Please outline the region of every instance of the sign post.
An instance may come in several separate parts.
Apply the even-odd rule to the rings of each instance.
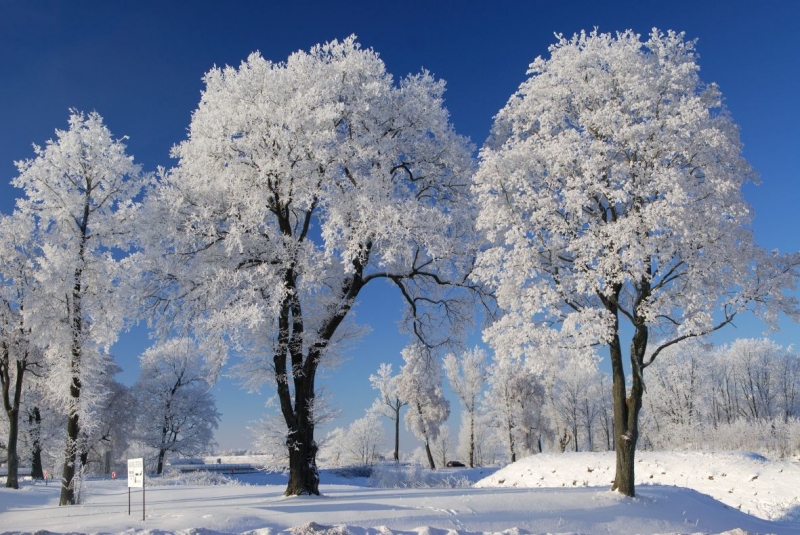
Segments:
[[[128,459],[127,463],[128,467],[128,513],[131,514],[131,488],[142,488],[142,502],[143,506],[142,515],[142,520],[145,521],[145,494],[144,471],[144,458],[138,458],[136,459]]]

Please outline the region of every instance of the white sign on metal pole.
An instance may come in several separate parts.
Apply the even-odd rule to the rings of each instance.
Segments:
[[[144,488],[144,461],[142,457],[137,459],[128,459],[127,463],[128,467],[128,488]]]
[[[128,497],[128,513],[130,516],[131,510],[131,505],[130,488],[142,488],[142,503],[143,507],[142,514],[142,520],[145,521],[145,495],[144,472],[144,458],[139,458],[135,459],[128,459]]]

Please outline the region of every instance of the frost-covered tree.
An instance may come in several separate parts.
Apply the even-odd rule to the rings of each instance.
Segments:
[[[494,430],[499,443],[503,444],[507,449],[509,461],[514,463],[518,457],[541,450],[541,437],[544,430],[543,410],[545,390],[542,379],[535,373],[520,359],[506,355],[495,353],[493,363],[489,366],[488,385],[483,404],[490,425]]]
[[[436,463],[437,461],[441,467],[447,466],[448,459],[451,459],[453,450],[454,442],[451,436],[450,428],[445,424],[440,426],[435,438],[431,442],[431,452]]]
[[[63,457],[46,466],[46,461],[51,458],[56,458],[50,453],[58,450],[59,455],[63,455],[64,428],[66,423],[66,416],[54,407],[46,386],[47,378],[46,368],[41,368],[29,376],[24,391],[23,409],[20,414],[20,439],[19,456],[22,463],[30,463],[32,478],[39,480],[44,479],[44,471],[48,467],[49,474],[54,474],[54,469],[63,462]]]
[[[450,353],[444,357],[444,369],[453,391],[458,397],[466,415],[466,422],[469,427],[468,467],[475,467],[475,424],[480,396],[487,380],[487,368],[486,355],[483,349],[477,347],[458,354]]]
[[[530,76],[496,116],[492,137],[482,151],[474,189],[481,209],[477,224],[491,243],[479,256],[476,277],[496,290],[498,303],[505,313],[485,334],[495,349],[534,354],[541,348],[607,346],[611,362],[617,462],[613,489],[634,496],[634,459],[646,369],[664,349],[686,339],[701,337],[726,325],[743,312],[751,310],[773,325],[781,310],[797,318],[797,300],[784,291],[794,287],[798,257],[763,252],[755,243],[750,226],[752,212],[742,197],[742,185],[754,178],[754,172],[742,156],[738,130],[722,102],[718,87],[700,82],[694,41],[687,41],[681,33],[653,31],[645,41],[630,30],[619,34],[581,33],[550,46],[550,59],[536,58],[528,72]],[[630,385],[626,384],[622,337],[630,335]]]
[[[777,392],[776,396],[777,408],[785,423],[792,418],[796,418],[800,417],[800,355],[793,351],[785,350],[778,356],[776,366],[776,383],[775,388]]]
[[[193,456],[206,451],[213,440],[213,434],[218,425],[220,417],[208,381],[208,371],[204,369],[202,356],[196,343],[185,337],[167,339],[146,350],[140,357],[140,376],[132,389],[132,395],[139,408],[137,427],[137,440],[156,451],[156,473],[161,475],[167,455],[171,453],[187,456]]]
[[[360,465],[371,465],[380,459],[380,449],[385,445],[385,432],[378,415],[369,411],[365,416],[354,421],[348,428],[343,437],[345,450],[350,463]]]
[[[582,441],[589,451],[593,451],[593,435],[595,422],[599,416],[602,396],[596,387],[600,384],[599,369],[595,358],[582,358],[579,354],[571,357],[562,357],[568,365],[553,371],[553,383],[549,388],[548,395],[552,419],[559,430],[558,435],[563,438],[566,431],[565,447],[569,444],[570,448],[576,452],[580,450]]]
[[[782,347],[769,339],[739,339],[721,350],[733,372],[741,402],[737,405],[741,415],[750,420],[771,420],[776,414],[777,377],[779,357],[785,352]]]
[[[8,430],[4,441],[7,467],[6,488],[19,488],[18,483],[20,419],[27,408],[23,406],[23,391],[33,374],[42,374],[41,349],[31,343],[30,329],[23,313],[35,286],[33,255],[35,251],[33,220],[16,211],[12,216],[0,215],[0,386],[2,390],[2,402]]]
[[[345,445],[346,430],[341,427],[337,427],[327,433],[319,443],[320,452],[318,458],[320,465],[327,468],[344,466],[347,461],[347,451]],[[283,443],[277,445],[282,449]],[[283,426],[283,421],[278,423]]]
[[[457,454],[459,458],[468,459],[470,450],[473,452],[473,463],[475,467],[484,466],[493,459],[497,444],[489,420],[482,407],[482,400],[474,418],[462,411],[458,435]]]
[[[449,403],[444,397],[442,391],[442,370],[438,361],[426,346],[420,343],[413,343],[402,350],[404,364],[401,368],[397,387],[400,398],[409,405],[405,418],[405,427],[423,442],[430,469],[435,469],[435,463],[431,450],[431,442],[436,439],[441,426],[449,416],[450,410]]]
[[[796,354],[767,339],[740,339],[719,348],[690,343],[673,346],[661,353],[659,364],[648,375],[648,394],[643,401],[642,439],[645,447],[656,449],[746,449],[770,455],[789,456],[798,449],[795,437],[800,426],[792,393],[800,390],[800,375],[793,371],[799,361]]]
[[[102,356],[116,340],[126,314],[118,290],[122,264],[115,254],[127,250],[132,240],[132,217],[136,210],[133,200],[142,188],[141,170],[126,153],[124,142],[114,139],[99,114],[72,111],[69,120],[69,130],[56,130],[56,139],[48,141],[44,148],[34,145],[35,158],[16,162],[19,174],[11,183],[24,190],[24,197],[18,201],[19,212],[35,219],[41,248],[35,255],[37,262],[35,273],[38,290],[24,312],[31,329],[31,335],[43,349],[49,364],[49,381],[58,404],[66,408],[68,416],[60,505],[75,504],[76,496],[73,487],[81,428],[91,424],[91,415],[97,400],[83,394],[84,386],[92,383],[94,373],[102,373]]]
[[[663,351],[660,364],[652,370],[648,384],[647,407],[652,412],[656,427],[673,425],[690,426],[698,424],[703,417],[701,407],[708,406],[708,401],[704,393],[707,389],[709,376],[708,368],[711,355],[708,349],[697,343],[686,343]]]
[[[96,422],[91,428],[91,432],[82,437],[81,444],[82,465],[90,467],[90,472],[94,474],[110,475],[115,462],[122,461],[136,430],[136,419],[139,406],[136,399],[131,395],[130,388],[114,380],[110,375],[107,380],[100,383],[106,392],[103,402],[98,405],[95,418]],[[114,373],[121,371],[117,366],[113,366],[109,368]]]
[[[348,333],[346,319],[365,286],[384,280],[396,286],[407,303],[410,330],[431,345],[444,343],[463,326],[473,307],[459,305],[458,297],[471,261],[469,236],[473,227],[467,204],[472,165],[469,144],[454,132],[443,104],[444,84],[425,72],[395,83],[375,51],[361,49],[353,37],[292,54],[285,63],[273,63],[254,53],[238,67],[215,68],[205,75],[206,86],[185,140],[172,151],[179,161],[149,197],[148,226],[152,232],[143,240],[152,257],[152,279],[164,283],[150,303],[167,320],[184,319],[205,344],[216,344],[217,365],[223,364],[230,343],[246,358],[239,370],[254,388],[266,381],[274,381],[287,431],[290,474],[286,495],[319,494],[313,411],[317,370],[328,361],[338,340]]]
[[[393,460],[399,462],[400,411],[408,403],[401,399],[398,393],[397,386],[398,376],[392,376],[392,364],[382,363],[381,364],[376,375],[370,375],[370,380],[372,388],[379,391],[379,396],[375,401],[372,408],[375,412],[389,419],[393,422],[394,432],[394,441]]]

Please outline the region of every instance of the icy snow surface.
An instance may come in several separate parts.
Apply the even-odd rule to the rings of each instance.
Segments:
[[[125,481],[91,480],[85,483],[83,506],[58,507],[58,486],[26,483],[21,490],[0,489],[0,533],[78,533],[154,535],[176,534],[207,535],[232,534],[263,535],[293,534],[358,535],[457,535],[499,533],[510,535],[545,534],[593,534],[754,533],[800,534],[800,463],[793,461],[768,461],[750,453],[669,453],[641,452],[637,454],[637,498],[627,498],[608,490],[614,467],[614,453],[574,453],[535,455],[492,473],[492,469],[440,470],[450,482],[480,481],[468,488],[373,488],[365,478],[346,478],[327,471],[322,474],[321,497],[283,497],[285,476],[263,473],[238,476],[234,484],[211,485],[218,477],[169,481],[152,480],[146,491],[146,519],[142,522],[141,491],[132,492],[132,513],[128,515],[128,492]]]

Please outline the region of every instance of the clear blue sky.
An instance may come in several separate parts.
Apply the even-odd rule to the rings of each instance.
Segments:
[[[315,1],[273,2],[0,0],[0,211],[9,213],[19,192],[7,184],[17,173],[13,161],[34,156],[30,143],[42,144],[67,123],[68,108],[99,111],[116,137],[129,136],[128,151],[148,170],[172,165],[168,149],[183,139],[202,90],[201,76],[214,65],[238,65],[253,50],[274,61],[284,60],[291,52],[355,33],[363,46],[376,49],[396,78],[425,68],[449,83],[446,98],[455,128],[479,146],[487,136],[492,118],[524,79],[528,64],[554,41],[554,32],[570,35],[582,29],[608,31],[629,29],[646,35],[652,27],[682,31],[698,40],[702,80],[718,83],[740,128],[747,158],[761,174],[763,184],[745,191],[756,212],[755,233],[761,246],[788,251],[800,250],[800,233],[795,219],[800,199],[797,164],[800,149],[800,1],[722,1],[502,1]],[[361,321],[372,325],[373,332],[352,348],[350,361],[323,378],[344,416],[334,425],[345,425],[362,414],[374,397],[366,379],[384,361],[399,364],[399,353],[407,340],[395,328],[402,302],[381,287],[367,289],[359,308]],[[245,395],[225,380],[215,391],[224,420],[217,441],[224,447],[248,447],[245,422],[259,418],[266,395]],[[124,336],[113,350],[125,372],[118,378],[129,385],[138,374],[136,357],[149,343],[142,328]],[[729,329],[717,341],[762,334],[763,325],[743,320],[737,329]],[[800,328],[788,323],[774,338],[781,344],[800,343]]]

